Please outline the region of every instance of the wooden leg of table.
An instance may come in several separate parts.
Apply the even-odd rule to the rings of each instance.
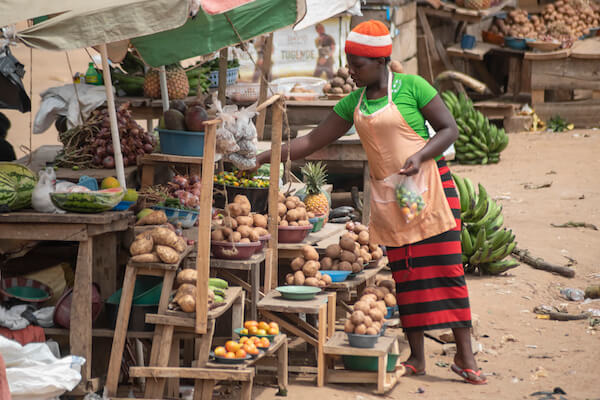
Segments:
[[[545,93],[544,89],[533,89],[531,93],[532,103],[533,108],[535,109],[535,106],[539,104],[544,103],[545,99]]]
[[[155,328],[161,331],[161,337],[159,342],[157,343],[153,341],[153,348],[157,347],[158,349],[155,363],[150,362],[149,366],[156,367],[167,367],[171,356],[171,349],[173,342],[174,325],[160,325]],[[145,398],[150,398],[154,399],[163,398],[166,383],[166,379],[162,378],[156,379],[148,379],[146,383]]]
[[[500,95],[500,88],[498,84],[493,76],[488,70],[485,65],[485,63],[481,60],[470,60],[470,63],[475,69],[484,83],[487,85],[491,92],[495,95]]]
[[[195,380],[194,393],[193,400],[212,400],[214,387],[216,383],[214,380]]]
[[[328,294],[327,313],[327,337],[328,339],[332,337],[334,333],[335,329],[336,315],[336,295],[335,291]]]
[[[244,317],[245,293],[244,291],[241,291],[240,297],[232,306],[232,336],[234,336],[235,332],[233,332],[234,329],[243,327]]]
[[[370,201],[371,195],[370,180],[370,176],[368,162],[365,161],[363,164],[363,199],[362,222],[363,224],[368,225],[370,217]]]
[[[176,271],[166,271],[163,280],[163,284],[161,292],[161,295],[159,300],[158,313],[161,314],[167,311],[170,296],[176,274]]]
[[[377,385],[377,393],[382,395],[385,391],[385,382],[387,363],[387,354],[378,357],[378,362]]]
[[[85,358],[85,363],[82,367],[81,372],[82,380],[79,387],[85,390],[88,382],[91,378],[92,350],[92,274],[93,238],[90,238],[86,241],[79,242],[79,245],[73,292],[70,320],[70,334],[69,334],[71,354]]]
[[[592,92],[592,99],[600,99],[600,90],[595,90],[593,91]]]
[[[251,272],[250,270],[251,278],[251,284],[252,288],[251,297],[251,313],[250,311],[251,320],[257,320],[257,304],[259,300],[260,278],[260,263],[256,263],[251,266]]]
[[[520,94],[521,84],[521,65],[522,59],[517,57],[509,57],[508,85],[507,92],[512,94],[514,99]]]
[[[204,367],[208,361],[211,346],[214,332],[215,324],[215,320],[207,320],[207,333],[200,336],[196,341],[196,359],[193,366],[200,367]]]
[[[143,189],[147,187],[152,186],[154,182],[154,165],[143,164],[141,168],[141,189]]]
[[[146,120],[147,127],[147,131],[150,132],[154,131],[153,130],[153,120],[149,118],[149,119]]]
[[[122,360],[123,351],[125,343],[130,314],[131,307],[134,291],[136,276],[136,268],[128,266],[126,268],[122,291],[113,339],[109,364],[106,381],[107,395],[110,397],[116,396]]]
[[[320,387],[324,386],[325,371],[323,370],[326,368],[324,350],[325,340],[326,342],[327,328],[326,326],[327,322],[327,304],[322,304],[319,309],[318,320],[317,357],[317,386]]]
[[[250,377],[250,379],[242,382],[240,397],[241,400],[252,400],[253,377]]]
[[[117,232],[110,232],[98,236],[94,236],[93,253],[93,282],[98,284],[103,299],[105,299],[117,290],[117,250],[118,246],[117,241]]]
[[[263,291],[265,294],[269,293],[272,287],[272,273],[273,257],[272,250],[266,247],[265,252],[265,256],[264,265],[265,263],[264,276]]]
[[[277,351],[277,361],[278,369],[277,374],[278,384],[280,392],[284,392],[287,391],[288,381],[288,345],[287,338]]]
[[[178,338],[174,338],[172,343],[169,364],[170,367],[180,367],[180,343],[182,341]],[[167,397],[172,398],[179,398],[179,378],[171,378],[167,380]]]

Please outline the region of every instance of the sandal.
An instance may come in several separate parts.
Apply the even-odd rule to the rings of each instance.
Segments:
[[[455,373],[460,376],[468,383],[475,385],[482,385],[487,384],[487,379],[481,376],[482,370],[480,369],[476,371],[467,368],[463,369],[454,364],[451,365],[451,370]],[[479,378],[478,380],[470,378],[469,374],[473,374]]]
[[[409,363],[405,362],[402,362],[401,365],[403,365],[406,369],[406,371],[403,376],[421,376],[426,374],[425,369],[419,370],[414,366]]]

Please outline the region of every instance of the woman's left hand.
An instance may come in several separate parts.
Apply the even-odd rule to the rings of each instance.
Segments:
[[[419,153],[415,153],[407,159],[403,167],[399,172],[399,174],[410,176],[417,174],[419,171],[422,160]]]

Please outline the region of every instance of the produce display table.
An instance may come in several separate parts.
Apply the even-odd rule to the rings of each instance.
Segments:
[[[56,168],[56,176],[57,180],[64,180],[74,182],[78,182],[81,176],[87,176],[101,181],[105,178],[114,176],[115,172],[114,169],[97,169],[93,168],[89,169],[80,169],[74,170],[71,168]],[[135,188],[137,179],[137,166],[130,166],[124,168],[127,187]]]
[[[326,383],[376,383],[377,387],[376,394],[383,394],[394,387],[404,372],[404,367],[398,368],[393,372],[386,372],[388,355],[397,343],[397,337],[383,336],[379,338],[377,343],[374,348],[358,348],[350,346],[345,332],[337,331],[327,342],[324,347],[325,359],[326,364],[332,356],[364,356],[377,357],[378,361],[378,372],[369,372],[342,370],[336,369],[327,369],[326,374]]]
[[[375,283],[376,275],[387,266],[387,258],[385,257],[378,260],[378,262],[375,267],[365,269],[353,278],[349,278],[341,282],[333,282],[326,287],[326,290],[331,291],[337,291],[337,298],[338,302],[349,302],[356,291],[358,297],[367,286],[373,285]]]
[[[187,169],[190,175],[201,175],[201,169],[203,161],[203,157],[193,157],[173,155],[158,153],[151,153],[139,157],[137,162],[141,170],[141,189],[143,189],[154,184],[154,170],[155,166],[162,165],[173,167],[183,167]],[[220,156],[215,156],[215,162],[220,160]]]
[[[92,282],[98,283],[104,299],[116,291],[117,279],[117,233],[127,230],[135,222],[132,212],[107,212],[96,214],[78,214],[74,213],[58,214],[47,214],[30,211],[0,214],[0,239],[11,239],[79,242],[77,261],[70,318],[70,330],[69,334],[71,354],[83,357],[87,360],[81,369],[82,380],[73,393],[81,393],[99,390],[99,378],[91,378],[92,352]],[[65,333],[57,330],[58,334]]]
[[[279,243],[278,246],[279,259],[292,259],[302,255],[301,248],[306,245],[316,245],[321,242],[332,237],[336,237],[339,238],[345,229],[345,224],[338,224],[328,223],[319,231],[308,235],[303,242],[297,243]]]
[[[317,349],[317,385],[320,387],[324,385],[325,379],[325,371],[326,367],[323,349],[327,339],[333,335],[335,326],[335,313],[336,295],[334,292],[319,294],[313,300],[299,301],[284,300],[276,290],[272,290],[259,302],[258,307],[260,312],[264,318],[277,322],[281,328],[299,337]],[[318,327],[316,328],[299,318],[298,313],[315,314],[318,316]]]

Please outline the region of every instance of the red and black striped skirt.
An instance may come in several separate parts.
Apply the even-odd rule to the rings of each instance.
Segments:
[[[442,159],[437,162],[445,194],[457,224],[454,229],[416,243],[394,248],[387,248],[387,255],[394,279],[396,283],[397,299],[403,330],[423,330],[448,328],[471,327],[471,315],[468,294],[463,270],[460,231],[461,227],[459,198],[446,160]]]

